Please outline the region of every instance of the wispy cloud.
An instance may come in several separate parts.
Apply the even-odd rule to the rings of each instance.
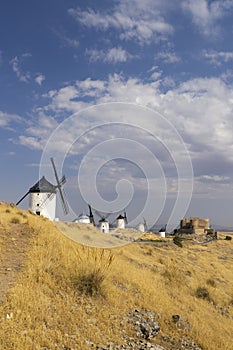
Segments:
[[[215,36],[219,34],[220,29],[220,25],[219,23],[221,19],[229,13],[228,11],[233,7],[233,3],[232,0],[216,0],[212,1],[202,0],[183,0],[183,8],[186,12],[190,14],[193,22],[200,32],[202,34],[205,36]]]
[[[59,38],[63,46],[75,48],[78,48],[80,44],[78,40],[76,38],[72,38],[67,35],[64,33],[62,33],[62,32],[55,29],[53,31],[55,35]]]
[[[223,63],[227,63],[233,60],[233,51],[228,52],[224,51],[216,51],[212,50],[210,51],[204,50],[203,53],[203,57],[207,59],[211,64],[218,66],[222,65]]]
[[[79,8],[72,8],[68,10],[68,13],[76,19],[80,23],[86,27],[106,31],[110,29],[113,29],[119,32],[119,38],[122,40],[132,40],[144,44],[157,40],[160,38],[165,38],[170,35],[173,31],[172,25],[168,23],[160,11],[161,3],[160,1],[146,0],[148,1],[131,0],[127,1],[121,0],[109,11],[98,12],[90,9],[84,11]]]
[[[101,61],[107,63],[114,63],[112,64],[118,63],[122,63],[127,61],[131,59],[133,56],[131,55],[125,50],[120,47],[114,47],[110,49],[105,51],[103,50],[97,50],[95,49],[87,50],[86,53],[88,55],[91,62]]]
[[[24,60],[32,56],[31,55],[30,53],[25,53],[19,56],[15,56],[10,62],[10,66],[11,65],[13,70],[17,77],[20,81],[26,83],[30,81],[31,77],[30,73],[28,72],[23,71],[22,66]]]
[[[42,74],[38,74],[35,78],[35,82],[39,85],[41,86],[44,80],[45,80],[45,76]]]
[[[163,62],[168,64],[172,64],[180,62],[181,59],[180,58],[175,52],[163,51],[155,55],[155,59],[157,60],[161,60]]]
[[[8,128],[12,129],[12,125],[16,122],[21,122],[22,120],[22,119],[19,115],[7,113],[3,111],[0,111],[0,127],[3,128]]]

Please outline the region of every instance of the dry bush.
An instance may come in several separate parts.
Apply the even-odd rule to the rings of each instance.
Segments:
[[[106,277],[107,272],[111,265],[113,261],[113,255],[111,252],[107,252],[103,249],[99,250],[91,248],[86,248],[86,256],[84,260],[79,254],[80,265],[76,274],[71,278],[72,284],[77,291],[82,294],[93,297],[104,296],[104,288],[103,284]]]
[[[200,286],[196,289],[195,294],[195,296],[198,298],[210,301],[210,297],[208,289],[206,287],[202,287]]]
[[[19,224],[20,223],[20,219],[16,217],[12,217],[10,221],[10,223],[15,224]]]
[[[208,278],[206,282],[209,286],[213,287],[216,287],[216,284],[215,279],[214,281],[211,277],[209,280]]]

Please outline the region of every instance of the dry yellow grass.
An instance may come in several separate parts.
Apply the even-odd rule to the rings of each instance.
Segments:
[[[6,207],[3,203],[0,207],[1,229],[13,227],[12,217],[17,217],[32,231],[32,239],[25,260],[23,269],[18,275],[16,284],[9,292],[7,298],[0,307],[0,349],[26,350],[31,349],[40,350],[44,347],[53,350],[65,347],[80,350],[91,349],[86,340],[92,341],[96,344],[123,343],[124,334],[136,336],[127,321],[127,315],[130,310],[144,308],[160,313],[159,323],[161,328],[161,334],[176,338],[188,336],[194,340],[205,350],[232,350],[233,318],[233,292],[232,288],[233,276],[233,241],[217,240],[206,246],[188,243],[181,249],[171,242],[158,244],[153,246],[142,243],[135,243],[113,249],[100,249],[82,246],[67,238],[48,220],[25,213],[16,208],[11,208],[11,213],[5,213]],[[73,278],[83,272],[88,273],[94,271],[98,266],[104,275],[100,297],[93,297],[78,293],[77,287]],[[182,315],[191,325],[191,329],[178,330],[171,320],[173,314]],[[208,289],[210,300],[196,297],[196,291],[199,286]],[[112,254],[114,258],[108,268],[109,260]],[[159,337],[154,341],[159,343]]]
[[[118,238],[117,235],[120,236],[124,235],[125,238],[130,237],[134,239],[137,239],[142,236],[142,233],[139,231],[131,229],[124,230],[118,229],[110,230],[109,234],[102,233],[99,229],[90,224],[86,224],[69,222],[58,222],[54,222],[54,225],[69,238],[77,242],[90,247],[103,248],[108,248],[119,247],[126,244],[128,241]]]

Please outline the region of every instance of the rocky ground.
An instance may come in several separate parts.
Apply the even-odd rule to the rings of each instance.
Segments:
[[[149,310],[132,310],[128,315],[127,321],[131,324],[135,332],[135,337],[124,337],[125,345],[120,345],[112,343],[105,345],[98,345],[91,342],[87,340],[86,342],[90,347],[90,349],[101,350],[148,350],[146,349],[155,350],[179,350],[183,349],[190,350],[204,350],[191,339],[189,338],[182,338],[178,340],[172,338],[167,336],[160,335],[160,328],[158,320],[161,316]],[[171,320],[178,329],[182,330],[186,329],[186,330],[190,329],[191,325],[180,315],[172,315]],[[66,349],[69,350],[75,350],[73,349]]]

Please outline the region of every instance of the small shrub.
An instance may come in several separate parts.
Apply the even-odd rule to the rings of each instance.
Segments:
[[[195,296],[198,298],[210,301],[210,297],[208,289],[204,287],[200,287],[200,286],[196,289],[195,294]]]
[[[144,253],[145,255],[149,255],[149,256],[153,255],[153,249],[152,248],[148,248]]]
[[[228,241],[232,240],[232,237],[227,235],[225,238],[225,240],[229,240]]]
[[[10,221],[10,223],[15,224],[19,224],[20,223],[20,219],[16,217],[13,217]]]
[[[216,287],[216,282],[212,279],[208,279],[206,282],[207,284],[213,287]]]
[[[81,265],[80,269],[75,276],[71,279],[73,287],[81,294],[85,294],[86,296],[95,297],[104,296],[104,281],[106,277],[106,273],[113,261],[113,256],[110,252],[106,257],[105,251],[103,249],[100,253],[98,250],[87,250],[87,261],[81,261]]]
[[[99,271],[94,271],[90,272],[84,272],[75,277],[73,277],[73,286],[77,289],[79,293],[84,294],[88,296],[95,297],[103,295],[103,282],[105,278],[105,276]]]
[[[19,211],[16,213],[24,218],[27,218],[27,215],[24,213],[20,211]]]
[[[182,238],[178,236],[175,236],[173,239],[173,243],[182,248],[183,246],[182,242]]]
[[[6,209],[5,212],[7,213],[11,213],[11,210],[10,209]]]

